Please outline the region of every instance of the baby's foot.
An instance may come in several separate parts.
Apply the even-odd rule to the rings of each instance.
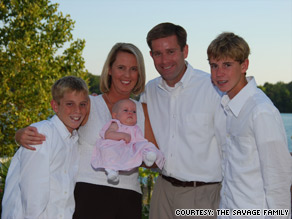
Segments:
[[[109,181],[114,182],[118,182],[119,180],[119,175],[117,171],[111,170],[107,170],[107,177]]]
[[[144,160],[145,165],[149,167],[153,165],[157,157],[155,152],[151,151],[147,153]]]

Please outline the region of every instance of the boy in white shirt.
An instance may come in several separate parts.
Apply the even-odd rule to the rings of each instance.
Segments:
[[[237,216],[232,216],[232,210],[239,209],[260,209],[260,214],[258,218],[266,218],[264,209],[284,209],[286,213],[284,218],[289,218],[289,212],[291,208],[290,190],[292,173],[291,158],[287,144],[287,139],[281,116],[279,112],[270,100],[257,86],[253,77],[246,77],[246,72],[248,68],[250,50],[248,45],[244,39],[232,33],[222,33],[216,39],[212,41],[207,50],[208,58],[211,70],[212,81],[221,91],[227,93],[222,98],[221,103],[226,116],[226,124],[221,125],[221,130],[226,133],[222,150],[223,179],[222,183],[220,208],[229,209],[231,214],[225,218],[232,218]],[[252,217],[252,215],[248,215],[244,218]]]
[[[86,83],[80,78],[73,76],[69,76],[59,79],[52,87],[52,95],[53,99],[51,103],[52,108],[56,114],[50,119],[33,124],[38,130],[38,131],[46,136],[46,140],[33,151],[20,147],[12,159],[7,175],[2,206],[2,219],[29,218],[72,218],[75,206],[73,193],[75,184],[75,178],[78,168],[78,135],[76,130],[80,125],[84,118],[88,110],[89,101],[88,96],[88,89]]]

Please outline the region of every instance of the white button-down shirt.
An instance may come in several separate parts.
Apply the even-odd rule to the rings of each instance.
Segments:
[[[216,182],[221,181],[222,177],[221,170],[221,166],[220,149],[216,140],[214,127],[216,120],[216,116],[221,115],[215,111],[220,107],[220,101],[221,97],[215,89],[211,82],[210,74],[192,68],[191,64],[187,64],[187,69],[183,77],[180,82],[176,83],[175,87],[169,87],[161,77],[155,79],[149,82],[146,87],[146,91],[142,94],[140,102],[147,102],[149,116],[154,134],[160,149],[165,154],[166,162],[163,169],[163,174],[184,181],[193,181]]]
[[[248,78],[249,82],[231,101],[227,95],[223,96],[222,101],[222,105],[227,115],[226,130],[227,134],[226,143],[223,148],[223,178],[220,207],[224,209],[290,209],[291,200],[290,191],[292,172],[292,163],[290,154],[288,150],[287,139],[280,114],[266,95],[261,90],[257,88],[254,78]]]
[[[2,212],[2,219],[34,218],[72,218],[75,206],[73,193],[75,184],[75,179],[78,169],[78,146],[77,142],[78,138],[77,132],[73,131],[72,135],[58,117],[54,116],[51,120],[42,121],[32,125],[37,127],[38,131],[46,136],[46,141],[41,145],[36,146],[36,151],[28,150],[22,147],[15,154],[11,162],[6,180],[5,191],[2,203],[3,207]]]

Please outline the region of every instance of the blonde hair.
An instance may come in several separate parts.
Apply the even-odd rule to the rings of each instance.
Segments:
[[[207,50],[208,60],[212,58],[216,60],[221,59],[227,58],[231,58],[240,63],[243,63],[248,57],[250,53],[250,49],[247,43],[242,37],[238,36],[231,32],[223,32],[214,39],[210,44]]]
[[[87,95],[89,94],[88,88],[85,82],[85,81],[78,77],[74,76],[65,76],[58,80],[54,83],[51,89],[52,98],[59,104],[60,104],[60,100],[63,98],[65,93],[70,92],[76,91],[78,92],[82,92]]]
[[[133,89],[132,92],[134,95],[138,95],[144,91],[145,85],[145,68],[143,56],[141,52],[135,45],[128,43],[118,43],[114,45],[109,53],[105,62],[103,68],[100,79],[100,89],[102,93],[106,93],[109,92],[111,84],[111,76],[109,75],[109,71],[116,59],[118,52],[127,52],[134,55],[137,61],[138,67],[138,73],[139,75],[137,83]]]

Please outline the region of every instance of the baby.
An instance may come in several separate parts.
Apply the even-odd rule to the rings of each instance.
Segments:
[[[159,168],[162,169],[164,162],[164,157],[161,151],[156,148],[155,145],[145,139],[141,130],[137,125],[136,104],[129,99],[125,99],[117,102],[112,109],[112,119],[104,126],[100,132],[101,137],[97,142],[93,152],[91,164],[94,169],[99,169],[104,168],[106,172],[108,180],[114,182],[118,182],[119,180],[118,171],[128,171],[136,167],[139,167],[143,162],[149,167],[156,163]]]

